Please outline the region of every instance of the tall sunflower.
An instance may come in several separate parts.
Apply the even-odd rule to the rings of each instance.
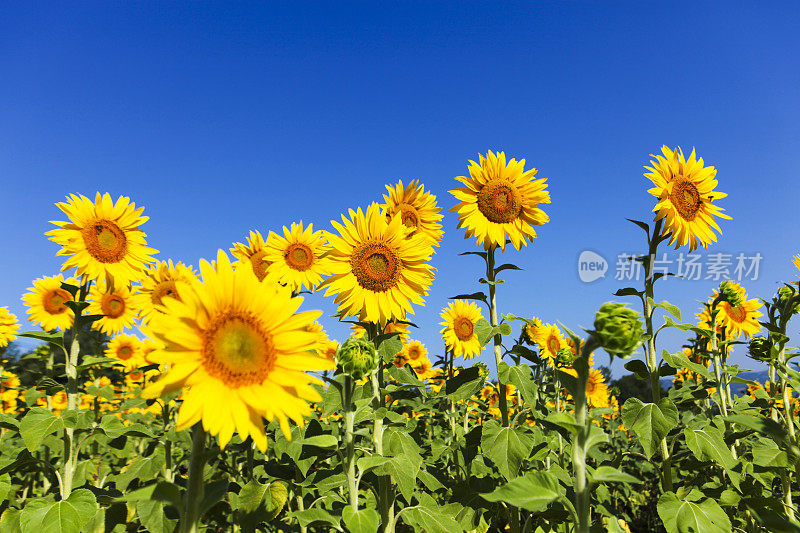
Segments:
[[[271,231],[267,237],[265,258],[269,265],[267,271],[269,275],[274,276],[280,283],[288,285],[293,291],[298,291],[304,288],[311,291],[331,272],[330,267],[331,260],[324,255],[328,249],[325,237],[322,231],[313,232],[313,224],[309,224],[304,230],[303,222],[291,224],[291,228],[283,227],[283,237]]]
[[[139,311],[143,323],[149,323],[151,316],[157,312],[162,312],[160,308],[165,297],[178,297],[175,289],[176,283],[181,281],[186,282],[197,277],[192,266],[187,266],[180,262],[174,265],[171,259],[151,266],[145,271],[141,284],[134,295],[134,305]]]
[[[356,316],[359,320],[385,324],[392,319],[403,320],[407,313],[413,313],[412,304],[425,304],[422,296],[426,294],[433,280],[432,267],[427,263],[432,255],[432,247],[419,235],[406,239],[407,231],[400,217],[396,216],[389,221],[381,214],[379,205],[374,203],[365,210],[349,211],[350,218],[342,217],[343,224],[331,221],[340,235],[329,234],[332,276],[323,281],[319,288],[326,288],[326,295],[335,294],[340,316]]]
[[[713,166],[704,167],[703,158],[697,158],[694,149],[687,160],[679,147],[673,151],[664,144],[661,155],[651,155],[656,161],[651,160],[652,167],[644,166],[649,171],[643,175],[650,179],[656,187],[647,191],[659,199],[653,210],[656,214],[655,220],[664,219],[663,234],[671,233],[670,244],[675,244],[675,248],[689,244],[691,253],[699,245],[705,248],[717,240],[714,229],[722,233],[714,217],[732,219],[712,201],[724,198],[728,194],[713,190],[717,187],[716,170]]]
[[[58,329],[65,330],[73,327],[74,313],[65,303],[73,300],[73,296],[66,290],[61,287],[64,283],[77,286],[78,282],[73,278],[64,279],[63,275],[59,274],[52,277],[44,277],[33,281],[33,285],[22,298],[25,305],[29,307],[27,313],[31,322],[39,324],[46,331]]]
[[[462,300],[457,300],[450,302],[440,315],[444,322],[439,324],[445,327],[440,331],[448,349],[453,351],[454,355],[463,357],[468,360],[473,358],[481,352],[482,348],[475,329],[475,324],[482,318],[481,311],[475,303]]]
[[[388,195],[384,194],[384,210],[388,219],[399,214],[405,226],[411,229],[409,237],[419,234],[423,235],[433,246],[439,246],[443,236],[442,224],[438,223],[442,220],[441,208],[437,206],[436,196],[429,192],[425,192],[424,186],[414,179],[405,187],[401,179],[396,186],[386,185]]]
[[[231,254],[238,260],[234,263],[234,268],[249,267],[259,280],[263,280],[266,276],[270,262],[266,260],[266,244],[263,237],[259,231],[251,231],[247,240],[247,244],[239,243],[235,243],[230,250]]]
[[[308,401],[319,401],[321,397],[311,384],[321,382],[305,373],[309,371],[334,369],[334,363],[312,352],[320,334],[307,328],[321,313],[317,311],[297,313],[303,298],[292,298],[289,290],[270,282],[261,283],[250,269],[233,269],[227,255],[220,249],[214,267],[206,261],[199,262],[202,281],[181,282],[176,285],[180,299],[165,298],[166,314],[155,314],[144,332],[161,345],[149,355],[150,359],[170,366],[163,377],[143,391],[142,397],[153,398],[184,388],[183,401],[177,419],[177,429],[182,430],[202,421],[204,430],[219,437],[219,445],[224,448],[236,430],[243,440],[249,435],[263,452],[268,447],[262,418],[277,419],[287,438],[291,435],[287,417],[302,425],[311,412]]]
[[[92,315],[104,315],[104,317],[94,322],[92,327],[109,335],[118,334],[125,328],[133,327],[137,316],[139,312],[136,306],[134,297],[130,289],[123,285],[118,285],[113,288],[102,283],[98,283],[90,289],[88,301],[87,314]]]
[[[455,178],[466,186],[448,191],[461,202],[449,210],[459,214],[458,228],[466,227],[466,238],[476,237],[477,243],[487,249],[498,247],[504,249],[508,238],[517,250],[537,236],[533,226],[547,223],[550,219],[538,205],[551,202],[545,179],[534,179],[537,169],[524,170],[525,160],[510,159],[507,163],[504,152],[494,153],[490,150],[485,157],[479,154],[479,162],[470,161],[469,175]]]
[[[21,327],[17,321],[17,317],[8,310],[8,307],[0,307],[0,348],[5,347],[16,339],[18,329]]]
[[[126,372],[130,372],[138,368],[147,364],[144,358],[142,341],[133,335],[123,334],[115,335],[109,342],[105,354],[108,357],[117,360],[118,364],[122,365]]]
[[[147,246],[144,232],[138,228],[150,218],[141,215],[143,207],[137,208],[127,197],[121,196],[114,204],[108,192],[102,196],[97,192],[94,202],[82,195],[69,195],[68,202],[55,204],[69,217],[69,222],[53,221],[59,228],[46,233],[52,240],[63,247],[56,255],[69,256],[62,267],[62,271],[75,267],[78,276],[86,275],[91,279],[124,285],[140,278],[146,265],[155,261],[151,255],[159,252]]]
[[[539,347],[541,356],[547,358],[551,366],[553,366],[559,350],[570,347],[556,324],[547,324],[536,329],[535,336],[535,342]]]

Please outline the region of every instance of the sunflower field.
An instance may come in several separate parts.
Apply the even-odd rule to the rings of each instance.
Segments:
[[[646,238],[637,257],[646,275],[640,286],[620,287],[596,312],[592,329],[543,322],[505,308],[495,289],[526,284],[512,258],[537,237],[536,227],[549,223],[547,181],[525,162],[490,151],[470,163],[449,194],[449,221],[433,192],[417,181],[387,186],[382,200],[348,211],[324,230],[298,221],[266,234],[255,231],[193,267],[176,258],[160,260],[146,241],[144,208],[124,197],[71,195],[56,205],[64,215],[47,235],[64,261],[61,273],[35,280],[22,298],[34,330],[25,332],[7,307],[0,307],[0,529],[3,533],[336,531],[513,532],[799,532],[800,522],[794,500],[800,498],[799,372],[790,367],[789,322],[800,310],[797,281],[782,283],[776,294],[753,298],[739,284],[724,280],[692,319],[660,294],[655,262],[660,247],[713,247],[725,218],[714,169],[697,156],[664,146],[644,169],[655,202],[652,219],[631,221]],[[445,222],[465,232],[463,268],[475,270],[475,284],[447,302],[425,301],[437,272],[429,263],[443,239]],[[617,358],[629,359],[624,366],[647,390],[646,397],[620,398],[600,366]],[[736,344],[768,371],[769,380],[761,383],[740,378],[741,367],[727,362]],[[350,338],[331,338],[319,321],[323,313],[350,324]],[[440,324],[414,323],[415,306],[442,306]],[[6,348],[18,336],[42,341],[36,350],[12,358]],[[325,311],[305,309],[302,296],[316,290],[331,298]],[[442,347],[427,347],[415,339],[417,328],[441,331]],[[675,329],[686,342],[668,346],[658,334]],[[471,362],[480,353],[492,355],[493,365]]]

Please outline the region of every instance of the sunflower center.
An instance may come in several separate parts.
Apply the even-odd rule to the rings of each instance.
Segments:
[[[401,368],[406,365],[407,360],[405,356],[404,356],[402,352],[397,354],[394,360],[394,365],[399,368]]]
[[[409,359],[414,360],[415,360],[419,359],[421,354],[419,348],[415,347],[410,347],[408,351],[408,355]]]
[[[742,303],[739,306],[733,307],[729,305],[728,306],[727,314],[733,321],[739,323],[744,322],[747,316],[747,311]]]
[[[124,360],[128,359],[133,356],[133,351],[132,347],[128,346],[121,346],[117,351],[117,355],[119,359]]]
[[[671,201],[683,219],[690,221],[694,219],[698,211],[702,205],[702,202],[699,191],[693,183],[684,180],[676,183],[670,196]]]
[[[163,298],[168,297],[179,299],[178,293],[177,293],[175,281],[171,280],[167,280],[160,283],[154,288],[151,294],[151,300],[156,305],[162,305],[163,301]]]
[[[252,268],[254,273],[258,278],[259,280],[263,280],[267,274],[267,269],[270,264],[264,257],[266,255],[266,251],[262,250],[253,254],[250,258]]]
[[[416,229],[419,225],[419,221],[420,219],[418,210],[413,205],[406,203],[401,203],[396,208],[395,214],[399,211],[402,222],[407,227]],[[414,235],[417,231],[412,231],[408,236]]]
[[[306,271],[311,267],[314,257],[312,250],[307,245],[300,243],[292,243],[287,249],[284,254],[284,258],[288,266],[293,269],[299,271]]]
[[[204,334],[203,345],[204,367],[208,374],[222,381],[228,386],[234,388],[262,383],[266,379],[273,367],[276,357],[275,348],[271,335],[264,331],[258,321],[248,314],[229,312],[216,317]]]
[[[89,225],[82,230],[82,234],[87,251],[93,258],[103,263],[117,263],[123,260],[127,251],[127,239],[124,231],[113,222],[106,220],[97,220],[93,224]]]
[[[549,351],[553,354],[556,354],[560,349],[560,344],[558,340],[558,339],[553,336],[552,336],[548,339],[548,343],[547,343]]]
[[[517,219],[522,209],[522,197],[520,191],[513,184],[506,180],[495,179],[490,181],[478,192],[477,199],[477,205],[482,214],[490,221],[496,223],[506,223],[511,222]]]
[[[72,297],[68,291],[58,288],[60,289],[55,289],[47,293],[44,298],[43,305],[44,309],[50,314],[54,315],[64,313],[67,309],[65,302],[72,300]]]
[[[472,321],[465,317],[458,317],[454,322],[454,332],[457,338],[462,341],[467,341],[472,337],[474,328]]]
[[[126,307],[124,299],[117,295],[113,294],[109,294],[104,297],[101,307],[103,314],[110,318],[118,318],[125,313]]]
[[[394,250],[390,249],[386,245],[378,243],[367,243],[355,249],[351,257],[351,268],[360,286],[365,289],[377,292],[383,292],[397,285],[401,269],[401,263]]]

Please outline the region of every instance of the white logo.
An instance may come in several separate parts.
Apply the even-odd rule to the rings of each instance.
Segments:
[[[595,281],[600,278],[604,277],[608,269],[608,264],[604,257],[592,251],[586,250],[580,253],[578,260],[578,271],[579,277],[582,282],[589,283]]]

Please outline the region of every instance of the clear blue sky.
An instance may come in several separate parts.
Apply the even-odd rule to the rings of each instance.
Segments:
[[[612,279],[616,254],[641,250],[644,235],[624,218],[650,219],[654,201],[641,168],[663,144],[693,148],[718,169],[719,189],[730,195],[720,203],[734,219],[722,222],[723,236],[711,252],[763,254],[760,279],[744,283],[751,295],[769,296],[779,281],[797,279],[790,258],[799,251],[797,217],[800,165],[800,34],[800,14],[791,4],[602,2],[493,5],[486,3],[292,3],[39,2],[5,4],[0,19],[0,182],[1,303],[25,317],[20,297],[34,278],[58,272],[57,247],[43,236],[62,215],[53,204],[69,193],[129,195],[152,219],[143,227],[160,256],[195,264],[259,228],[263,233],[301,219],[323,229],[344,210],[379,200],[386,184],[418,177],[447,209],[456,202],[447,192],[479,152],[494,149],[528,161],[549,182],[553,203],[545,208],[552,219],[524,251],[502,254],[527,270],[510,273],[499,291],[500,310],[589,328],[596,310],[622,283]],[[475,247],[447,214],[445,242],[433,260],[439,272],[424,308],[413,318],[423,327],[416,335],[432,349],[439,350],[439,312],[451,295],[479,290],[480,261],[456,256]],[[691,316],[717,283],[675,280],[659,287],[656,299],[670,299]],[[587,285],[578,279],[575,262],[582,249],[597,250],[612,263],[608,277]],[[332,302],[314,294],[303,306],[333,312]],[[325,325],[339,335],[345,330],[326,318]],[[665,347],[675,351],[681,340],[675,335]],[[740,347],[733,360],[744,362]]]

